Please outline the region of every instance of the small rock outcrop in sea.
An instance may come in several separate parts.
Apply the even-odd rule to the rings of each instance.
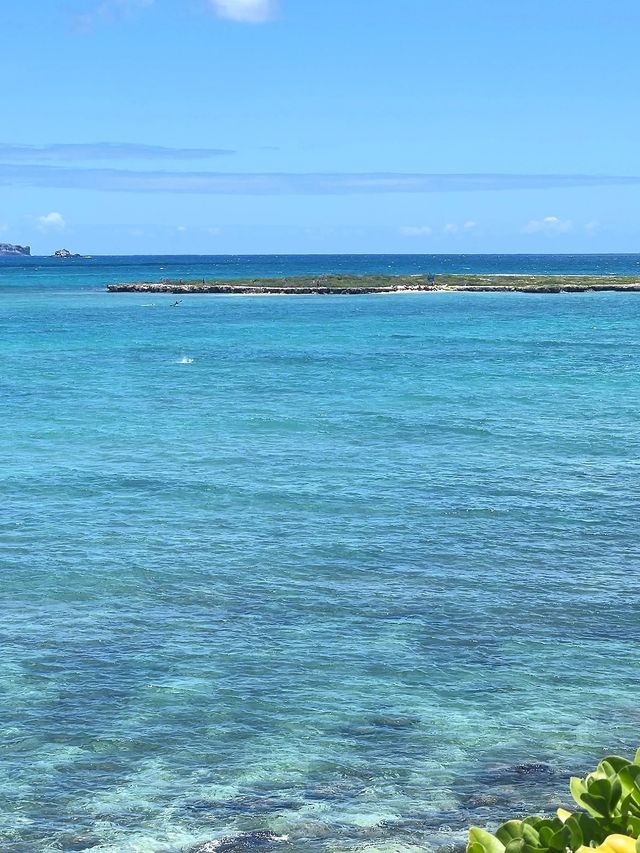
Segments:
[[[24,246],[12,244],[0,243],[0,256],[7,255],[30,256],[31,253],[30,246]]]
[[[420,720],[418,717],[388,714],[381,714],[372,718],[371,723],[374,727],[400,730],[414,727],[419,724]]]
[[[77,253],[71,253],[68,249],[64,248],[63,249],[59,249],[54,252],[54,257],[63,258],[81,257],[81,255]]]
[[[78,834],[68,833],[58,839],[58,843],[62,845],[62,849],[66,851],[84,851],[92,849],[100,844],[100,840],[97,836],[90,834]]]

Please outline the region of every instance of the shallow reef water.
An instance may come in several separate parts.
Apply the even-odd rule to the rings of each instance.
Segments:
[[[97,853],[418,853],[458,853],[467,827],[568,804],[568,776],[590,770],[605,752],[632,753],[640,730],[638,654],[640,615],[637,521],[640,492],[640,295],[616,293],[543,295],[444,293],[340,297],[194,296],[172,310],[170,297],[104,293],[106,282],[194,273],[236,276],[341,268],[356,271],[517,271],[635,272],[639,257],[464,258],[378,257],[353,258],[83,259],[0,263],[0,425],[4,447],[0,499],[0,686],[0,849],[5,853],[93,850]]]

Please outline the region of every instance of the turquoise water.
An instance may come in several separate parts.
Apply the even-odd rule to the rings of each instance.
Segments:
[[[467,826],[566,803],[567,774],[588,770],[605,751],[629,753],[640,743],[638,546],[637,525],[640,484],[640,295],[616,293],[551,295],[439,293],[341,297],[192,297],[172,310],[173,297],[103,293],[105,282],[212,269],[233,275],[340,268],[439,272],[467,264],[474,269],[637,272],[639,257],[579,258],[125,259],[56,263],[42,259],[0,264],[2,478],[1,482],[0,849],[5,853],[91,849],[100,853],[175,853],[194,850],[401,853],[453,849]]]

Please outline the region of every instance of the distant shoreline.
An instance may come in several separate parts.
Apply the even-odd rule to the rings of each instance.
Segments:
[[[361,275],[337,274],[331,275],[244,279],[235,281],[206,278],[201,280],[163,279],[157,282],[116,283],[107,286],[107,291],[113,293],[147,293],[183,295],[204,294],[289,295],[359,295],[381,293],[416,292],[487,292],[566,293],[604,291],[640,292],[640,276],[536,275],[503,274],[473,275],[460,274],[431,276],[423,275]]]

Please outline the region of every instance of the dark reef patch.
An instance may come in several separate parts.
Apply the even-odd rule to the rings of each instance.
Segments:
[[[255,795],[240,795],[227,800],[212,800],[202,799],[189,802],[185,804],[184,809],[189,812],[197,814],[215,813],[250,814],[265,814],[288,810],[299,810],[302,806],[301,802],[291,799],[282,799],[275,797]]]
[[[254,831],[240,834],[236,836],[230,836],[200,844],[190,849],[188,853],[243,853],[260,849],[276,844],[281,844],[287,839],[269,831]]]

